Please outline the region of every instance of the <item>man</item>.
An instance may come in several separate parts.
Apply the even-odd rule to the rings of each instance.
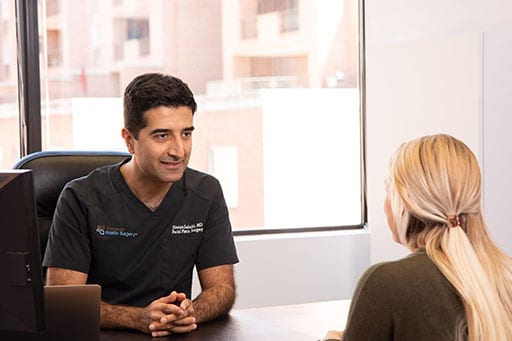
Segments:
[[[218,181],[211,176],[188,168],[192,144],[193,116],[196,110],[196,103],[188,86],[179,79],[165,75],[153,73],[138,76],[127,86],[124,96],[124,126],[122,136],[132,157],[118,164],[97,169],[87,176],[70,182],[63,190],[54,215],[43,265],[47,268],[47,285],[96,283],[102,286],[101,328],[131,328],[156,336],[189,332],[197,328],[197,324],[214,319],[230,311],[235,299],[233,264],[238,262],[226,205]],[[190,299],[193,268],[195,264],[203,292],[194,300]]]

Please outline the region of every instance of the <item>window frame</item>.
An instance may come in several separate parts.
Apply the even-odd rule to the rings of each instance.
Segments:
[[[33,152],[41,151],[42,147],[41,114],[40,78],[39,57],[38,14],[38,5],[37,1],[31,1],[15,0],[15,7],[17,43],[18,95],[20,131],[20,153],[22,157]]]

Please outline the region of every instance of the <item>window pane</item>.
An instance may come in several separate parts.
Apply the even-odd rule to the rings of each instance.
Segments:
[[[159,72],[172,74],[184,80],[196,95],[198,110],[195,116],[194,146],[190,166],[215,175],[222,182],[234,229],[316,227],[361,224],[361,169],[358,32],[358,1],[354,0],[180,0],[172,1],[126,0],[105,1],[95,0],[71,1],[47,0],[41,3],[40,37],[42,58],[43,120],[44,149],[95,149],[126,150],[120,134],[122,126],[122,93],[128,82],[142,72]]]
[[[8,0],[0,0],[0,42],[1,46],[0,65],[0,164],[0,168],[12,168],[13,164],[19,159],[20,153],[20,136],[18,106],[17,79],[18,79],[16,62],[17,58],[16,51],[16,39],[15,12],[14,1]]]

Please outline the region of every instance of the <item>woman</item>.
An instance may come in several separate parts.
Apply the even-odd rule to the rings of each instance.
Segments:
[[[512,260],[491,241],[483,219],[481,207],[481,176],[476,157],[464,143],[448,135],[434,135],[420,138],[402,145],[390,161],[390,175],[386,185],[386,197],[384,208],[394,240],[406,246],[413,253],[401,260],[374,265],[362,276],[354,294],[345,332],[329,331],[324,340],[433,340],[512,340]]]

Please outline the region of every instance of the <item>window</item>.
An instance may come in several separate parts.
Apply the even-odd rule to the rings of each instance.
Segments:
[[[194,146],[190,166],[216,175],[223,185],[235,231],[300,230],[314,228],[337,228],[364,225],[361,92],[362,94],[359,22],[360,0],[223,0],[157,1],[145,0],[60,2],[39,0],[39,20],[42,103],[42,149],[95,149],[126,150],[120,135],[122,124],[122,94],[126,85],[136,75],[146,72],[160,72],[172,74],[184,80],[196,95],[198,110],[195,116]],[[2,165],[7,168],[15,161],[11,146]],[[13,136],[2,140],[2,148],[17,139]],[[0,121],[3,131],[9,120],[2,115]],[[9,83],[0,83],[0,91],[7,92]]]
[[[147,19],[132,19],[128,18],[127,20],[126,18],[127,28],[127,39],[139,39],[148,38],[149,36],[149,23]]]
[[[291,9],[296,9],[298,6],[298,0],[258,0],[257,3],[258,14],[262,14],[272,12],[281,11],[285,11]]]
[[[0,45],[2,49],[0,64],[0,134],[0,168],[10,168],[19,157],[20,153],[20,121],[18,113],[18,102],[17,81],[18,77],[16,65],[17,56],[16,51],[16,34],[15,12],[14,2],[10,0],[0,0],[0,18],[2,21],[0,28]]]

